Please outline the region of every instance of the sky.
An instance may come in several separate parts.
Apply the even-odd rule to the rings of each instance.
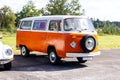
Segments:
[[[120,7],[120,0],[79,0],[80,5],[82,6],[81,8],[85,10],[85,15],[89,17],[90,18],[97,19],[97,18],[104,21],[106,20],[113,21],[120,21],[120,16],[119,18],[120,14],[120,9],[119,11]],[[0,8],[4,6],[5,5],[9,6],[13,11],[14,12],[21,11],[23,6],[26,5],[29,0],[0,0]],[[45,5],[50,1],[48,0],[32,0],[34,3],[36,7],[36,8],[41,9],[39,8],[45,7]]]

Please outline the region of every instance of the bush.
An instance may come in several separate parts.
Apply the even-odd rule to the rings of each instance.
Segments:
[[[105,34],[116,35],[120,35],[120,28],[117,26],[113,24],[109,25],[111,24],[104,24],[104,27],[100,29],[97,30],[98,34],[101,35]]]

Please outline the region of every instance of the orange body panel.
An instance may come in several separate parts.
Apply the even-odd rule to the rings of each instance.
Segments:
[[[83,52],[82,48],[81,47],[81,43],[80,45],[82,38],[87,34],[66,34],[66,44],[65,42],[66,46],[66,52],[73,53],[79,53]],[[74,48],[71,47],[70,44],[72,41],[76,42],[76,47]],[[98,42],[98,36],[97,35],[93,35],[97,42]],[[94,52],[98,51],[98,47],[96,45],[96,48],[92,51]]]
[[[50,46],[54,46],[57,52],[57,53],[60,57],[65,56],[65,35],[63,33],[53,32],[42,32],[28,31],[17,31],[17,38],[16,42],[18,47],[20,47],[20,45],[24,45],[31,51],[38,51],[42,52],[47,53],[47,48]]]
[[[64,33],[55,32],[55,33],[48,32],[47,37],[49,38],[46,39],[47,45],[48,46],[52,45],[53,46],[54,46],[58,55],[58,56],[63,57],[67,56],[66,55],[65,52],[66,54],[65,49],[66,49],[65,46],[65,37]]]
[[[67,52],[72,53],[78,53],[83,52],[83,51],[80,45],[81,45],[80,43],[82,39],[86,34],[78,34],[66,33],[56,32],[58,31],[54,32],[45,32],[29,31],[19,31],[18,29],[17,34],[17,41],[16,39],[17,43],[16,41],[18,48],[20,45],[24,45],[31,51],[38,51],[42,52],[47,53],[47,50],[49,46],[54,46],[57,53],[59,57],[66,57],[66,54]],[[73,48],[69,45],[74,41],[76,43],[76,47],[74,48]],[[96,45],[96,48],[92,51],[94,52],[98,51],[98,47]],[[96,35],[94,35],[94,37],[96,40],[97,42],[98,40],[98,36]]]
[[[24,45],[31,51],[45,51],[45,48],[42,46],[45,46],[46,42],[45,44],[46,37],[46,34],[48,33],[42,32],[38,33],[40,32],[25,31],[17,31],[17,46]]]

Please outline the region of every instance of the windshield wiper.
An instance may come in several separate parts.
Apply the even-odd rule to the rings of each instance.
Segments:
[[[70,28],[66,29],[66,31],[72,31],[73,29],[74,28]]]
[[[81,31],[89,30],[86,28],[85,29],[81,29]]]

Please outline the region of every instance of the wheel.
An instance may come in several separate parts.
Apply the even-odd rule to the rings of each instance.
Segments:
[[[21,55],[24,57],[28,57],[29,56],[29,52],[31,52],[24,46],[22,46],[21,49]]]
[[[48,55],[50,63],[53,64],[59,64],[60,60],[60,59],[57,55],[55,49],[51,49],[51,51],[50,49]]]
[[[11,62],[4,64],[4,69],[7,70],[11,70],[12,64]]]
[[[95,49],[96,45],[96,41],[94,37],[90,35],[85,35],[87,36],[84,36],[81,42],[81,46],[84,52],[88,52],[86,53],[93,51]]]
[[[88,61],[86,60],[82,60],[82,57],[77,57],[77,61],[78,59],[79,63],[84,63]]]

